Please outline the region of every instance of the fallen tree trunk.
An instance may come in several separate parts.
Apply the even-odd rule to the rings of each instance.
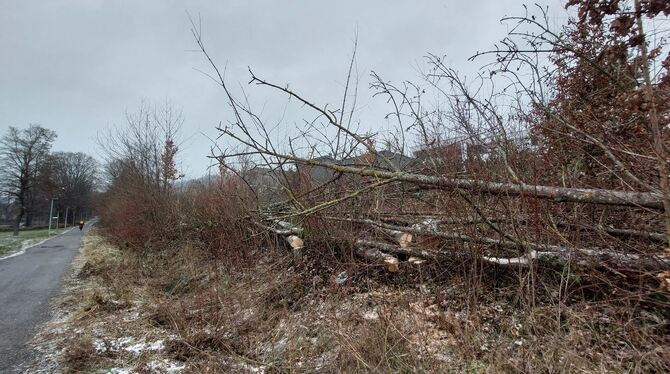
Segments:
[[[463,225],[485,223],[484,219],[478,216],[475,216],[463,218],[446,218],[439,216],[420,215],[418,218],[422,218],[424,222],[430,220],[440,225],[447,224],[461,224]],[[380,220],[390,223],[402,223],[407,225],[411,225],[417,223],[417,219],[411,219],[400,217],[396,217],[388,214],[387,216],[379,217]],[[488,218],[489,222],[502,222],[513,221],[512,218],[502,217]],[[515,223],[519,221],[518,219],[514,219]]]
[[[666,255],[643,255],[623,253],[613,250],[598,248],[577,248],[546,244],[541,244],[525,242],[513,242],[484,237],[473,237],[461,234],[441,231],[434,229],[407,227],[392,225],[367,219],[356,220],[354,219],[344,219],[346,220],[355,221],[387,229],[447,239],[453,239],[490,245],[494,245],[502,248],[528,250],[531,258],[554,256],[568,256],[573,254],[592,257],[604,260],[608,260],[628,265],[638,265],[647,268],[666,268],[670,263],[670,258]],[[501,264],[511,259],[500,259],[496,257],[489,257],[493,262],[497,262]]]
[[[357,247],[362,247],[375,248],[386,252],[429,259],[434,259],[438,258],[439,252],[431,251],[424,249],[413,247],[404,247],[375,241],[367,240],[357,240],[355,243]]]
[[[601,231],[613,236],[626,237],[635,237],[642,238],[657,242],[664,243],[668,243],[667,237],[664,233],[656,232],[652,232],[630,229],[626,229],[616,228],[599,225],[595,226],[581,225],[564,222],[559,222],[556,226],[581,229],[596,232]]]
[[[387,235],[393,237],[394,241],[398,243],[402,247],[409,247],[413,239],[413,234],[395,230],[390,230],[377,227],[375,228]]]
[[[614,236],[635,237],[639,237],[644,238],[662,243],[668,243],[668,239],[666,235],[662,233],[650,232],[636,230],[630,229],[623,229],[606,227],[602,227],[603,230],[609,234]],[[601,227],[597,227],[594,229],[601,229]]]
[[[254,224],[268,231],[272,232],[277,235],[284,237],[290,246],[294,255],[299,256],[301,255],[301,251],[304,247],[304,243],[300,236],[297,236],[302,233],[304,229],[297,227],[291,225],[291,224],[284,221],[274,221],[274,224],[279,226],[282,228],[271,227],[255,221],[253,221]]]
[[[431,251],[426,249],[414,247],[405,248],[387,243],[365,240],[357,240],[356,245],[362,248],[375,248],[389,253],[400,254],[426,259],[435,260],[450,258],[456,258],[461,260],[472,259],[471,254],[466,252],[450,251]],[[532,260],[543,260],[559,258],[567,259],[572,254],[566,251],[559,252],[539,251],[531,250],[528,255],[513,257],[505,257],[483,256],[479,257],[480,260],[494,265],[505,267],[524,267],[529,265]],[[637,260],[643,268],[658,269],[665,269],[669,263],[667,260],[659,262],[649,258],[645,258],[634,256],[625,259],[630,260]],[[607,259],[622,260],[618,255],[614,257],[608,257]],[[588,257],[594,260],[605,260],[602,258]],[[624,263],[629,266],[629,262]],[[622,261],[614,261],[619,263]]]
[[[296,227],[285,227],[279,228],[273,227],[263,224],[259,222],[253,221],[254,224],[266,230],[274,233],[278,235],[298,235],[302,234],[303,230],[302,228]]]
[[[414,247],[405,248],[381,242],[366,240],[357,240],[356,245],[361,247],[374,248],[390,253],[407,255],[416,258],[435,260],[441,258],[452,258],[456,257],[462,260],[471,258],[470,254],[463,252],[430,251],[430,250]],[[505,258],[482,256],[481,259],[486,262],[502,266],[525,266],[530,262],[527,256],[511,258]],[[552,255],[547,252],[538,253],[534,252],[531,256],[533,259]]]
[[[372,168],[366,168],[347,166],[335,163],[306,159],[295,156],[282,154],[266,150],[266,153],[285,160],[305,165],[320,166],[338,172],[373,177],[379,179],[391,179],[421,185],[427,185],[445,189],[460,189],[512,196],[529,196],[563,202],[575,202],[611,205],[645,207],[656,209],[663,209],[662,195],[654,192],[638,192],[600,189],[574,188],[484,181],[480,180],[443,177],[418,174],[401,171],[388,171]]]
[[[588,231],[601,231],[613,236],[624,237],[633,237],[642,238],[661,243],[668,243],[665,233],[622,228],[618,228],[601,225],[592,226],[565,222],[557,222],[556,225],[562,228],[577,228]],[[463,224],[461,225],[484,223],[484,219],[478,216],[458,219],[448,219],[440,216],[418,215],[425,220],[429,220],[440,225],[451,224]],[[400,217],[395,217],[392,215],[386,215],[379,218],[382,222],[394,224],[400,223],[408,225],[417,224],[416,220]],[[524,223],[527,222],[527,218],[522,217],[512,218],[503,216],[501,217],[495,217],[487,218],[491,223],[504,222]]]
[[[452,252],[441,251],[437,252],[415,247],[405,248],[385,243],[366,240],[357,240],[356,245],[375,248],[391,253],[408,255],[409,256],[434,260],[441,257],[444,258],[448,257],[452,258],[457,257],[461,259],[469,259],[472,257],[468,253],[452,251]],[[486,262],[502,266],[526,266],[529,262],[529,257],[525,256],[510,258],[506,258],[483,256],[480,258]],[[533,251],[530,255],[531,259],[556,256],[556,254],[549,252],[537,252]]]

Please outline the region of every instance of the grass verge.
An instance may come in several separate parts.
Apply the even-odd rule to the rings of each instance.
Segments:
[[[33,245],[48,238],[49,229],[37,229],[35,230],[21,230],[18,236],[14,236],[12,232],[0,232],[0,257],[7,256]],[[68,229],[51,229],[51,236],[59,235]]]

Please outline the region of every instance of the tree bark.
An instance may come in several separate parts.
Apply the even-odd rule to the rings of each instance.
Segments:
[[[31,227],[32,225],[32,220],[33,216],[30,209],[28,210],[27,210],[25,215],[26,217],[26,221],[25,226],[27,227]]]
[[[22,202],[21,204],[20,202],[18,211],[14,221],[14,228],[13,235],[18,237],[19,233],[20,223],[21,223],[25,210],[25,209]]]

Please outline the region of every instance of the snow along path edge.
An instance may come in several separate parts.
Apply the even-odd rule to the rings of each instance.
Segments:
[[[18,251],[3,257],[0,257],[0,261],[17,256],[24,254],[27,250],[36,246],[38,246],[42,244],[47,241],[55,238],[71,231],[76,227],[71,227],[70,229],[56,235],[52,236],[33,244],[31,244],[25,247],[24,247],[22,243],[22,248]]]

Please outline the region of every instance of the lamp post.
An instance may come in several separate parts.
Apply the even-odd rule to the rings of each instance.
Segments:
[[[58,200],[58,198],[52,198],[51,201],[50,212],[49,217],[49,221],[48,236],[50,236],[51,232],[51,225],[53,218],[53,208],[54,200]]]

